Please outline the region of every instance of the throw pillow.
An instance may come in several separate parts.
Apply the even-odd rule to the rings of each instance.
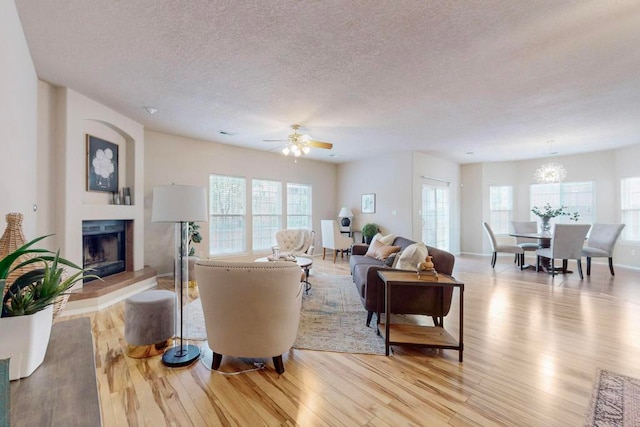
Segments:
[[[372,238],[371,243],[375,241],[379,241],[385,245],[391,245],[395,239],[396,235],[392,233],[385,236],[384,236],[380,233],[378,233]]]
[[[417,271],[417,264],[425,260],[428,255],[428,250],[423,242],[419,242],[410,245],[402,252],[399,258],[395,268],[403,270],[408,270]]]
[[[389,256],[390,255],[395,253],[399,251],[401,246],[397,246],[383,245],[376,250],[375,254],[376,259],[380,260],[381,261],[385,261]]]
[[[370,244],[366,253],[365,256],[370,256],[368,257],[376,258],[376,250],[384,245],[379,241],[378,240],[374,241],[372,240],[371,244]]]

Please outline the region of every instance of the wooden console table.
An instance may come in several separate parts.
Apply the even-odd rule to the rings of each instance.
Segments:
[[[388,357],[390,345],[405,345],[410,344],[424,347],[448,349],[459,350],[459,362],[463,362],[463,306],[464,284],[447,275],[439,274],[437,278],[423,276],[422,278],[418,278],[417,273],[404,271],[380,270],[378,274],[385,284],[385,322],[378,324],[378,329],[385,339],[385,353]],[[444,328],[444,316],[438,317],[439,326],[428,326],[404,324],[391,324],[390,302],[392,297],[392,290],[393,286],[408,286],[431,287],[442,289],[448,287],[459,288],[459,331],[457,339],[447,332]],[[439,292],[443,301],[444,307],[444,292]]]

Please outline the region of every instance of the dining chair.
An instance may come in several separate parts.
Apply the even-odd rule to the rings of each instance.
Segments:
[[[516,245],[522,248],[524,252],[520,257],[519,261],[521,265],[524,264],[524,257],[526,252],[529,251],[533,252],[540,247],[537,238],[516,237]],[[536,234],[538,230],[536,221],[512,221],[511,224],[514,232],[517,233],[532,234]]]
[[[350,251],[353,243],[352,238],[345,236],[341,234],[337,222],[334,220],[321,220],[322,245],[323,247],[323,260],[325,259],[326,251],[328,249],[334,250],[333,261],[335,263],[337,257],[337,253],[341,251],[341,255]]]
[[[491,264],[492,268],[496,268],[495,267],[498,252],[509,253],[514,254],[524,260],[524,250],[520,247],[516,245],[505,245],[503,244],[499,245],[492,229],[487,222],[483,222],[483,226],[489,238],[491,244],[492,250],[492,257]],[[523,269],[524,262],[520,262],[520,269]]]
[[[608,262],[611,275],[615,275],[613,267],[612,257],[615,244],[620,235],[622,230],[625,226],[625,224],[604,224],[594,223],[588,238],[587,245],[582,250],[582,256],[585,256],[587,260],[587,275],[590,275],[591,269],[591,257],[608,257]]]
[[[581,279],[583,279],[583,275],[581,263],[582,251],[586,236],[591,226],[588,224],[556,224],[554,230],[550,247],[548,248],[541,248],[536,250],[537,259],[536,266],[536,271],[539,271],[542,257],[549,258],[551,263],[551,274],[556,275],[554,259],[563,259],[562,272],[567,273],[567,261],[570,259],[576,259],[578,270]]]

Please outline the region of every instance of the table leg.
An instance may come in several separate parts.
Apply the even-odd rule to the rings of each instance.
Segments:
[[[304,270],[305,276],[305,293],[308,295],[310,288],[311,290],[311,285],[309,281],[309,277],[310,271],[309,267],[306,267],[302,270]]]

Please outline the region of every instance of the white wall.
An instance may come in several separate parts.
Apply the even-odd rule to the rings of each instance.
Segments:
[[[313,227],[316,232],[316,248],[321,248],[320,227],[320,219],[335,218],[338,211],[335,202],[336,176],[336,165],[302,158],[295,163],[293,158],[273,153],[236,147],[151,131],[145,131],[145,195],[144,199],[145,211],[145,252],[147,263],[158,270],[159,274],[171,272],[173,267],[173,226],[167,223],[151,223],[152,193],[155,185],[182,184],[202,186],[209,189],[209,174],[217,174],[246,177],[249,186],[253,178],[268,179],[313,185]],[[202,243],[195,245],[197,254],[207,257],[209,245],[208,224],[201,224]],[[250,226],[247,231],[249,242],[251,238]],[[252,223],[249,215],[248,224]]]
[[[2,230],[6,227],[5,214],[11,212],[18,212],[24,214],[23,229],[26,239],[35,238],[37,217],[41,213],[32,211],[32,206],[38,202],[36,192],[37,161],[36,157],[37,143],[36,131],[37,97],[37,78],[15,5],[13,0],[0,0],[0,75],[0,210]]]

